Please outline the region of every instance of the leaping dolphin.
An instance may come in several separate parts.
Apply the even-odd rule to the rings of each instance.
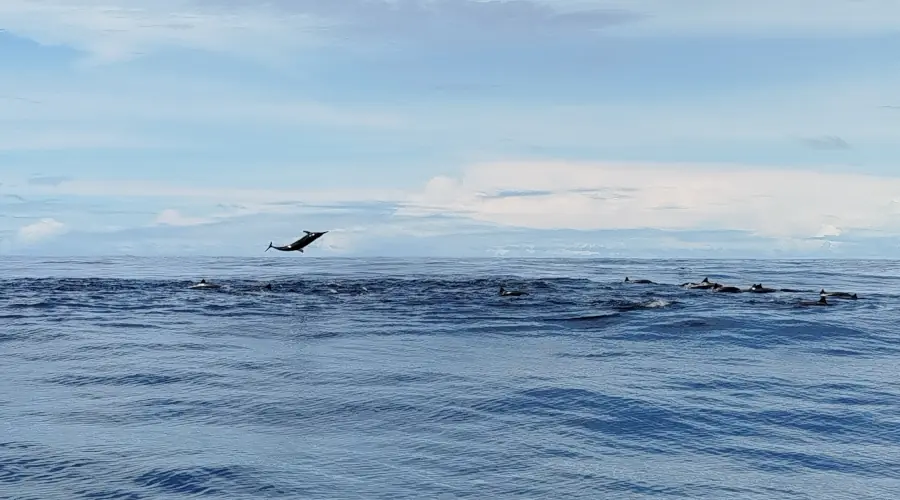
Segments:
[[[312,232],[304,230],[305,235],[299,239],[288,245],[280,246],[275,246],[272,241],[267,248],[266,251],[273,248],[280,251],[298,251],[302,253],[304,248],[328,232],[329,231],[319,232]]]

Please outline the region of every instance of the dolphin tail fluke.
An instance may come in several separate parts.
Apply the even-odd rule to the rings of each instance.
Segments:
[[[265,250],[266,252],[270,249],[274,247],[273,242],[270,242],[270,243],[266,250]]]

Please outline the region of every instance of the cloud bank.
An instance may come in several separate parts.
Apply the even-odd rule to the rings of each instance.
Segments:
[[[895,32],[900,5],[890,0],[795,0],[788,2],[765,0],[750,3],[738,0],[672,2],[668,0],[591,1],[383,0],[279,0],[264,2],[237,0],[5,0],[0,5],[1,28],[47,45],[66,45],[88,53],[92,64],[126,61],[152,52],[178,47],[229,54],[274,64],[285,64],[296,51],[326,46],[345,45],[352,39],[359,50],[372,43],[441,41],[457,43],[500,42],[544,36],[555,38],[591,36],[601,31],[608,36],[775,36],[792,35],[844,37]]]
[[[448,240],[464,240],[467,254],[499,254],[530,248],[559,255],[593,255],[605,251],[624,251],[638,241],[642,252],[655,247],[659,256],[702,250],[747,251],[764,246],[796,251],[837,249],[850,238],[900,238],[900,178],[813,170],[783,170],[745,165],[566,162],[483,162],[466,167],[458,176],[436,176],[419,189],[386,191],[358,189],[300,192],[276,190],[179,186],[154,183],[55,179],[51,182],[27,183],[25,196],[66,197],[76,207],[79,199],[94,199],[107,193],[144,198],[161,206],[156,215],[128,228],[104,232],[104,237],[136,232],[155,241],[172,237],[171,248],[183,240],[184,247],[234,249],[240,254],[276,238],[286,243],[303,229],[332,231],[320,249],[326,254],[355,255],[381,251],[401,252],[413,248],[438,248]],[[66,226],[60,221],[46,219],[20,229],[20,240],[29,242],[59,234]],[[207,243],[203,234],[216,234]],[[399,247],[384,245],[393,239]]]
[[[19,242],[29,245],[41,242],[45,240],[53,238],[66,232],[67,228],[63,223],[51,218],[44,218],[37,222],[23,226],[18,230],[17,237]]]
[[[409,197],[410,206],[397,211],[402,215],[422,215],[432,213],[456,213],[475,220],[532,229],[622,230],[634,229],[697,230],[701,229],[738,230],[772,238],[814,238],[837,235],[856,230],[877,230],[900,236],[900,179],[856,174],[727,165],[531,162],[478,164],[466,170],[460,178],[438,177],[431,180],[423,191]]]

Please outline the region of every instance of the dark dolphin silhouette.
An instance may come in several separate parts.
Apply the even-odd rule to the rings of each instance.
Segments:
[[[521,291],[512,291],[506,290],[504,286],[500,285],[499,295],[502,296],[519,296],[528,295],[527,292]]]
[[[827,296],[841,298],[854,299],[858,299],[857,295],[856,293],[842,292],[827,292],[823,289],[821,289],[820,294],[822,297]]]
[[[305,235],[299,239],[288,245],[280,246],[274,246],[273,242],[270,243],[266,250],[267,251],[273,248],[280,251],[298,251],[302,253],[304,248],[321,237],[329,231],[319,232],[312,232],[304,230]]]
[[[624,281],[625,283],[644,284],[657,284],[650,280],[644,279],[631,280],[629,277],[626,276]]]
[[[708,289],[713,288],[718,284],[710,281],[706,276],[700,283],[696,283],[690,282],[684,283],[680,286],[692,289]]]
[[[826,300],[826,296],[821,296],[818,301],[802,301],[797,304],[800,306],[827,306],[831,305]]]
[[[196,284],[191,286],[190,288],[194,289],[207,288],[220,288],[220,285],[211,283],[208,283],[205,279],[201,279],[199,283]]]

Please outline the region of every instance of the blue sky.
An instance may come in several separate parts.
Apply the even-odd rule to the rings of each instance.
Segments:
[[[900,239],[900,3],[893,0],[702,1],[698,0],[562,1],[165,0],[3,0],[0,9],[0,254],[79,255],[260,255],[270,241],[287,244],[306,230],[330,230],[307,255],[338,256],[414,255],[477,256],[895,257]],[[265,257],[292,258],[296,255],[268,252]]]

